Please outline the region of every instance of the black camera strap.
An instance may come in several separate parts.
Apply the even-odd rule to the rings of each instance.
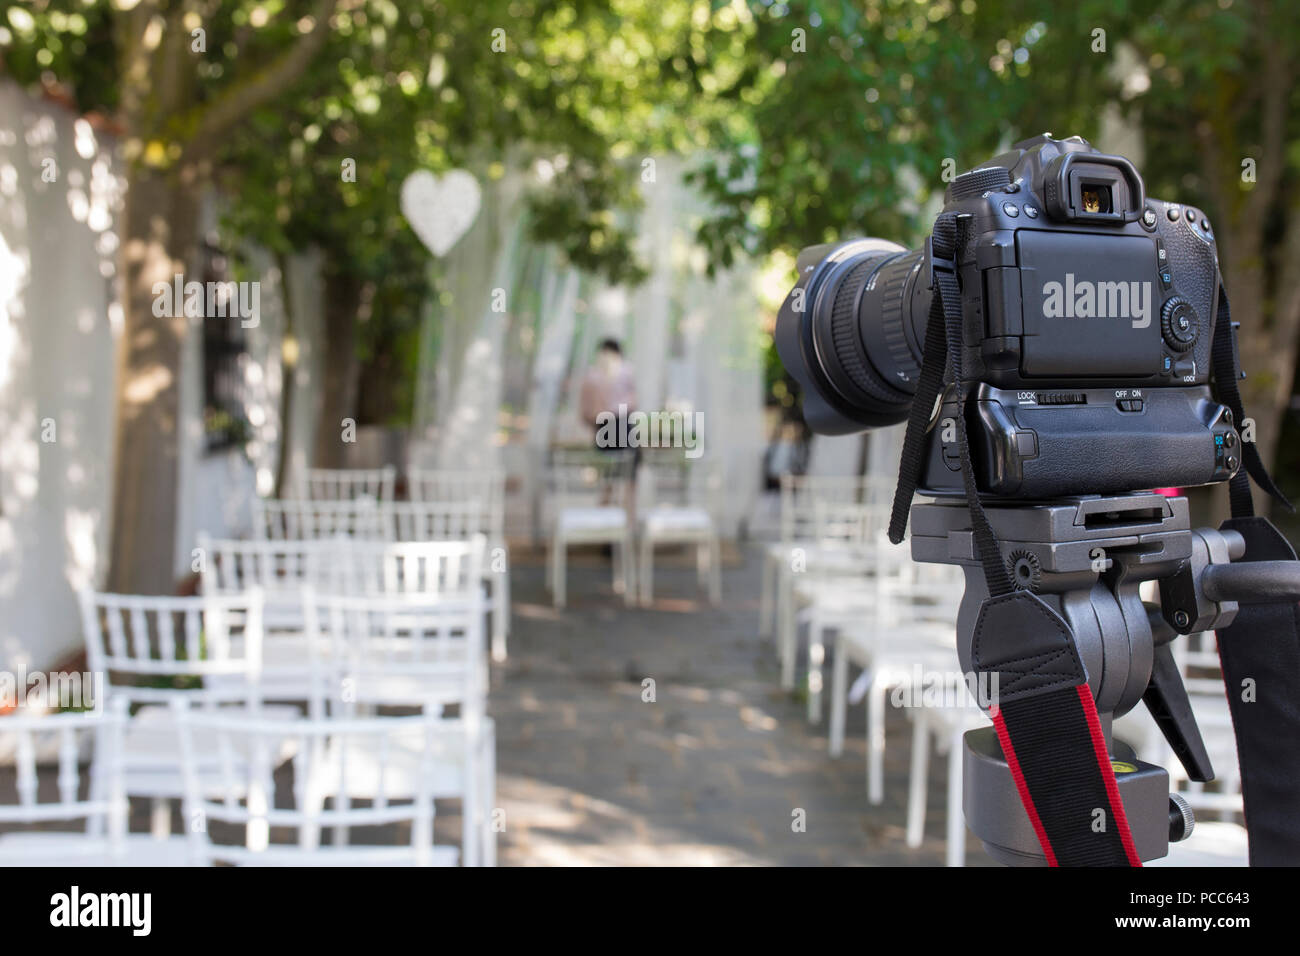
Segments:
[[[1294,601],[1242,604],[1232,625],[1217,632],[1219,653],[1237,745],[1251,865],[1295,865],[1300,862],[1300,826],[1296,812],[1296,794],[1300,789],[1300,610]],[[1296,560],[1294,549],[1268,520],[1254,514],[1249,478],[1290,510],[1292,506],[1271,481],[1253,442],[1243,442],[1243,468],[1230,482],[1231,518],[1221,527],[1239,532],[1247,543],[1242,561]],[[1240,427],[1246,424],[1237,384],[1241,374],[1227,297],[1221,288],[1212,357],[1218,398],[1232,411]]]
[[[975,549],[984,571],[989,595],[980,608],[975,627],[972,660],[976,674],[997,679],[997,702],[990,715],[1018,792],[1048,863],[1054,866],[1140,866],[1118,789],[1093,697],[1069,624],[1039,596],[1014,587],[979,497],[971,461],[964,409],[967,394],[962,369],[962,310],[956,260],[963,243],[964,217],[944,213],[936,221],[929,245],[932,298],[918,388],[909,415],[889,531],[890,541],[901,544],[925,455],[925,437],[947,373],[958,404],[954,424]]]

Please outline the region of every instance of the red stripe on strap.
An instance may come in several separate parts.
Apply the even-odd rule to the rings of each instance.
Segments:
[[[1026,810],[1039,842],[1045,854],[1048,865],[1052,867],[1059,866],[1054,852],[1038,814],[1014,750],[1003,714],[999,711],[993,718],[995,729],[1001,746],[1011,772],[1021,800]],[[1127,834],[1127,824],[1124,833]]]
[[[1084,683],[1076,688],[1081,701],[1091,736],[1095,754],[1124,850],[1131,866],[1141,867],[1142,863],[1135,847],[1120,795],[1096,709],[1094,698],[1088,685]]]

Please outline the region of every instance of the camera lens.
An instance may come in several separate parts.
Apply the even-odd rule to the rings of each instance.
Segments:
[[[815,427],[824,426],[825,412],[836,413],[836,431],[849,431],[842,423],[845,418],[859,427],[893,424],[905,420],[919,373],[929,293],[918,280],[923,254],[878,239],[862,239],[836,246],[810,269],[804,288],[805,311],[783,312],[782,322],[800,323],[798,340],[803,367],[807,369],[810,389],[820,400],[812,404],[813,417],[823,417],[823,422],[810,422]],[[781,353],[788,367],[792,364],[784,348]],[[811,405],[805,397],[805,416]]]

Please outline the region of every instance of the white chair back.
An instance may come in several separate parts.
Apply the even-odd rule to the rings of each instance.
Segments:
[[[494,518],[479,500],[437,502],[431,501],[396,503],[385,508],[396,542],[425,542],[469,539],[479,535],[489,535],[495,543],[499,541],[498,532],[494,527]]]
[[[369,498],[363,498],[352,501],[324,501],[256,498],[253,502],[252,537],[261,540],[319,540],[342,536],[366,540],[391,540],[393,532],[391,518],[384,506]]]
[[[298,483],[299,496],[303,499],[321,501],[348,501],[367,499],[384,502],[394,500],[396,471],[391,465],[376,469],[305,469]]]
[[[552,514],[557,515],[567,508],[587,508],[595,506],[626,506],[633,469],[633,453],[624,451],[594,452],[559,449],[553,454],[548,473]]]
[[[464,602],[480,599],[486,548],[485,536],[478,534],[463,540],[337,543],[329,586],[333,594],[366,596],[383,595],[418,595],[430,602]]]
[[[261,590],[264,598],[264,627],[269,630],[301,628],[301,589],[308,585],[324,589],[330,586],[341,546],[336,540],[255,540],[213,539],[201,533],[197,541],[203,559],[199,569],[202,594],[234,596],[255,588]]]
[[[206,595],[199,597],[158,597],[81,591],[79,597],[89,665],[92,672],[103,674],[107,697],[122,696],[134,701],[165,701],[182,694],[202,699],[218,694],[227,700],[233,687],[249,701],[257,701],[261,672],[263,629],[263,596],[257,589],[238,595]]]
[[[439,705],[460,704],[482,712],[486,695],[485,670],[484,605],[478,588],[456,599],[444,595],[438,598],[414,594],[353,596],[321,595],[309,589],[304,595],[304,613],[310,658],[312,714],[351,713],[359,705],[390,706],[419,706],[434,700]]]
[[[55,821],[84,821],[86,832],[125,832],[125,805],[122,797],[119,766],[113,755],[120,751],[123,717],[119,705],[93,713],[27,714],[20,710],[0,719],[0,758],[14,765],[11,793],[0,787],[0,824],[42,824]],[[38,768],[53,763],[56,768],[53,791],[42,790],[39,784]],[[93,753],[93,770],[88,760]]]
[[[479,529],[496,539],[503,537],[505,505],[505,472],[500,470],[453,470],[412,467],[408,471],[408,495],[412,503],[436,506],[462,508],[468,513],[480,515],[485,526]]]
[[[816,510],[818,505],[829,506],[845,504],[860,504],[886,508],[892,503],[893,485],[890,481],[870,476],[810,476],[786,474],[781,476],[780,497],[780,519],[782,542],[815,540]]]
[[[448,730],[431,709],[416,717],[266,719],[232,710],[194,711],[178,702],[174,710],[180,733],[186,819],[191,820],[190,839],[196,862],[283,866],[302,865],[426,865],[455,863],[455,850],[433,846],[434,805],[431,787],[434,764],[445,747]],[[321,846],[322,827],[345,833],[352,828],[382,826],[409,827],[409,841],[396,845],[361,844],[353,835],[344,845]],[[203,786],[195,740],[215,741],[218,753],[246,755],[246,759],[221,761],[222,787]],[[376,767],[377,791],[367,805],[355,806],[349,796],[349,764],[354,760]],[[243,841],[224,845],[211,839],[213,821],[243,828]],[[277,788],[273,772],[285,753],[293,754],[293,786]],[[271,828],[293,831],[293,843],[270,843]],[[402,780],[401,791],[392,796],[384,786],[387,780]]]
[[[646,488],[646,502],[651,509],[702,509],[716,520],[721,513],[723,485],[722,472],[716,462],[684,459],[679,461],[649,461],[640,467],[645,480],[638,483]]]

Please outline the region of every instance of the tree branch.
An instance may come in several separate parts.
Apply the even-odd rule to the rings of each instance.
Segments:
[[[194,162],[208,157],[223,134],[238,123],[253,110],[276,97],[300,78],[327,40],[330,28],[329,21],[339,0],[317,0],[311,15],[314,21],[311,30],[300,36],[293,46],[263,70],[246,82],[235,85],[205,111],[182,157],[182,162]]]

